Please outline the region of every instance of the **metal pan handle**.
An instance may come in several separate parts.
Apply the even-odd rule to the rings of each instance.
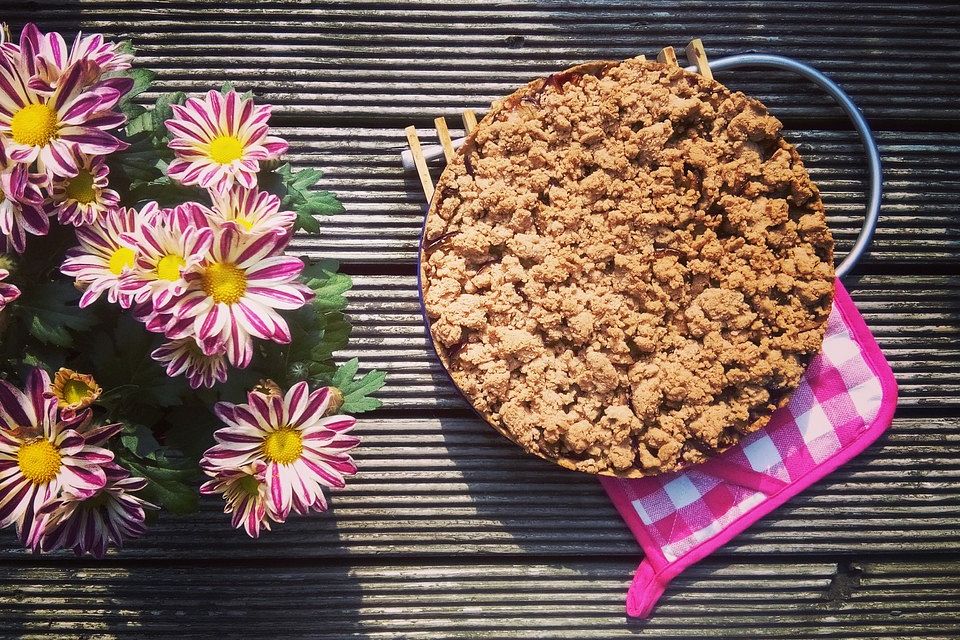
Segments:
[[[870,128],[859,109],[847,94],[835,83],[813,67],[786,57],[774,55],[749,53],[717,59],[710,62],[710,69],[715,72],[740,67],[771,67],[791,71],[808,79],[832,96],[852,121],[866,152],[870,179],[869,199],[862,228],[855,244],[836,270],[836,275],[841,278],[848,274],[866,252],[872,240],[879,216],[882,194],[882,174],[879,150]],[[686,69],[694,72],[697,68],[693,66]]]
[[[848,274],[866,252],[871,243],[878,220],[882,196],[882,175],[879,151],[871,130],[857,106],[839,86],[813,67],[786,57],[768,54],[749,53],[721,58],[710,62],[710,67],[714,72],[741,67],[771,67],[793,72],[811,81],[832,96],[852,121],[866,151],[870,180],[869,201],[860,233],[853,247],[835,271],[838,278]],[[428,161],[443,157],[442,147],[423,147],[423,153]],[[412,169],[414,165],[411,153],[407,150],[402,153],[403,162],[405,169]],[[685,70],[697,72],[697,66],[689,66]],[[455,148],[463,143],[463,139],[454,141]]]

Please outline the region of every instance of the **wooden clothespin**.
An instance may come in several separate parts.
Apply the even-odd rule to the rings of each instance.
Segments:
[[[423,154],[418,136],[415,127],[411,125],[405,128],[407,140],[421,184],[424,194],[428,202],[432,201],[434,190],[434,186],[429,171],[426,159]]]
[[[691,41],[686,48],[686,55],[689,63],[696,66],[699,74],[708,79],[713,79],[713,75],[709,65],[705,50],[701,39],[698,38]]]

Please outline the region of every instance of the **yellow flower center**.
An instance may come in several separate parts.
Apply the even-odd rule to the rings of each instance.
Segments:
[[[81,380],[71,379],[64,382],[62,393],[63,400],[68,404],[80,404],[88,400],[93,391],[93,389]]]
[[[120,275],[125,269],[133,266],[136,258],[135,252],[131,249],[126,247],[120,247],[111,256],[108,263],[109,270],[115,275]]]
[[[82,204],[87,204],[96,200],[96,195],[94,185],[94,177],[89,171],[81,169],[77,175],[69,181],[65,190],[66,197]]]
[[[300,458],[303,447],[301,434],[290,427],[283,427],[267,435],[263,444],[263,453],[269,461],[284,465],[288,465]]]
[[[184,260],[181,256],[174,254],[164,256],[157,264],[156,271],[158,279],[170,281],[174,281],[180,279],[180,269],[186,264]]]
[[[19,468],[24,476],[35,484],[47,484],[55,478],[61,466],[61,457],[59,452],[52,443],[45,439],[40,439],[23,445],[19,449],[17,459]]]
[[[222,135],[215,138],[210,142],[209,155],[212,160],[217,163],[223,165],[228,164],[243,157],[243,145],[239,139],[232,135]]]
[[[252,497],[257,497],[259,493],[260,482],[253,476],[247,475],[238,481],[238,487],[240,491]]]
[[[236,217],[235,222],[242,226],[247,232],[251,231],[253,226],[253,222],[243,217]]]
[[[225,263],[213,263],[205,269],[202,275],[202,286],[205,293],[217,303],[234,304],[242,298],[246,290],[246,276],[244,271],[233,264]]]
[[[45,146],[56,135],[59,125],[56,112],[48,104],[29,104],[17,112],[13,117],[10,124],[12,137],[17,143],[32,146]]]

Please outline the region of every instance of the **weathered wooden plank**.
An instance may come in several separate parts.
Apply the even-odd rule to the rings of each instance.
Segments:
[[[203,499],[200,513],[185,519],[165,515],[144,540],[132,542],[121,557],[135,559],[316,558],[350,557],[475,556],[518,554],[607,557],[619,553],[635,559],[639,548],[593,477],[567,471],[525,454],[476,418],[367,418],[357,427],[365,442],[356,452],[361,473],[331,499],[332,515],[290,519],[280,530],[253,542],[240,533],[227,531],[228,523],[215,499]],[[958,543],[960,525],[960,418],[899,418],[885,437],[863,454],[742,534],[717,554],[743,558],[786,554],[933,551]],[[19,548],[10,533],[0,538],[0,556],[9,562],[33,563],[34,558]]]
[[[398,263],[415,261],[423,213],[423,196],[415,174],[404,172],[399,162],[399,152],[406,147],[402,129],[283,127],[278,132],[292,141],[291,161],[298,166],[320,166],[326,174],[321,186],[336,192],[346,205],[346,213],[323,220],[319,236],[294,240],[294,247],[311,255],[333,257],[348,262]],[[960,134],[879,133],[886,178],[886,195],[872,251],[865,260],[865,267],[880,262],[956,262],[960,253],[960,229],[956,217],[956,203],[960,195]],[[788,138],[800,145],[811,175],[821,188],[840,256],[845,255],[859,234],[865,202],[865,168],[862,149],[853,134],[817,130],[787,131]],[[435,141],[433,130],[421,130],[421,139]]]
[[[896,276],[864,276],[847,283],[854,298],[896,373],[900,386],[900,406],[960,407],[960,348],[956,342],[960,332],[960,278],[952,276],[935,276],[923,278]],[[414,276],[358,276],[348,310],[356,326],[353,339],[342,355],[346,357],[358,356],[365,367],[378,367],[390,371],[388,381],[382,395],[388,407],[421,410],[439,408],[468,410],[467,406],[449,380],[430,348],[422,323]]]
[[[520,2],[466,9],[440,1],[421,4],[328,4],[317,8],[297,2],[273,3],[186,2],[160,5],[99,0],[68,7],[55,0],[38,3],[11,2],[5,14],[16,25],[28,19],[66,30],[105,31],[108,35],[135,36],[144,63],[160,71],[159,88],[195,90],[233,78],[247,82],[269,99],[284,106],[285,112],[337,118],[455,115],[463,106],[487,103],[524,81],[588,59],[652,55],[664,45],[681,46],[694,36],[703,38],[713,58],[747,50],[762,50],[806,59],[841,81],[871,117],[904,119],[920,117],[950,120],[959,89],[956,65],[939,63],[959,55],[953,45],[958,18],[948,5],[912,4],[909,12],[863,9],[859,3],[818,3],[810,10],[805,3],[655,3],[639,8],[615,1],[590,5]],[[786,75],[737,71],[735,83],[791,116],[840,116],[828,99]]]
[[[629,559],[613,561],[509,564],[369,566],[169,566],[7,568],[0,589],[0,619],[6,632],[21,638],[83,637],[94,639],[135,633],[137,638],[235,636],[273,635],[282,628],[284,638],[534,638],[727,637],[806,639],[814,637],[870,638],[944,638],[960,633],[960,603],[955,596],[960,583],[960,567],[955,561],[845,562],[777,562],[761,564],[710,561],[692,568],[671,585],[652,619],[643,622],[624,618],[624,597],[634,565]]]
[[[904,552],[945,552],[960,545],[960,418],[899,418],[882,442],[744,534],[712,561],[679,579],[650,623],[625,621],[622,600],[639,550],[594,480],[525,456],[476,418],[413,418],[442,408],[462,417],[465,407],[428,354],[411,277],[358,277],[351,305],[357,336],[348,353],[391,371],[386,405],[402,418],[367,418],[359,429],[367,442],[357,454],[363,473],[333,498],[334,515],[296,520],[255,543],[230,531],[216,501],[206,499],[197,517],[165,519],[111,567],[84,562],[41,566],[16,546],[8,529],[0,544],[0,636],[31,638],[189,637],[272,635],[311,638],[614,638],[618,637],[953,638],[960,636],[960,566],[951,561],[910,561]],[[45,27],[133,35],[141,46],[141,61],[161,72],[158,88],[204,89],[231,78],[278,103],[277,122],[311,124],[282,130],[293,142],[292,162],[326,168],[325,186],[339,193],[349,213],[326,221],[320,237],[294,244],[301,252],[359,263],[412,265],[422,212],[415,182],[400,172],[401,129],[316,128],[321,124],[399,125],[484,104],[530,78],[592,57],[624,57],[702,36],[713,57],[751,48],[803,57],[842,82],[872,117],[884,125],[951,129],[960,88],[955,37],[960,18],[952,4],[838,3],[694,2],[602,3],[495,1],[465,8],[434,0],[397,3],[252,0],[221,2],[99,0],[24,2],[5,2],[4,20],[37,20]],[[903,406],[953,411],[960,405],[960,297],[955,276],[866,276],[850,281],[854,296],[898,374]],[[881,133],[888,192],[869,269],[886,263],[956,266],[960,237],[956,214],[960,144],[958,133]],[[802,144],[811,172],[822,187],[841,253],[853,243],[863,202],[861,153],[850,134],[818,131],[804,124],[788,136]],[[784,118],[833,117],[839,113],[807,87],[784,77],[738,71],[735,84],[763,98]],[[883,554],[902,561],[833,564],[825,559],[838,552]],[[825,561],[784,562],[781,556],[811,553]],[[531,557],[521,566],[503,563],[505,555]],[[567,559],[547,565],[544,555]]]

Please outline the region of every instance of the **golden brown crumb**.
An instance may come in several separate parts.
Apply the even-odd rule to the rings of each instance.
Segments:
[[[575,470],[628,477],[666,472],[705,460],[762,426],[795,388],[810,357],[820,349],[833,291],[832,242],[818,192],[794,147],[780,137],[781,124],[759,102],[681,69],[630,59],[622,63],[593,63],[531,83],[493,107],[442,174],[426,223],[422,263],[424,299],[438,353],[467,399],[500,431],[531,452]]]

